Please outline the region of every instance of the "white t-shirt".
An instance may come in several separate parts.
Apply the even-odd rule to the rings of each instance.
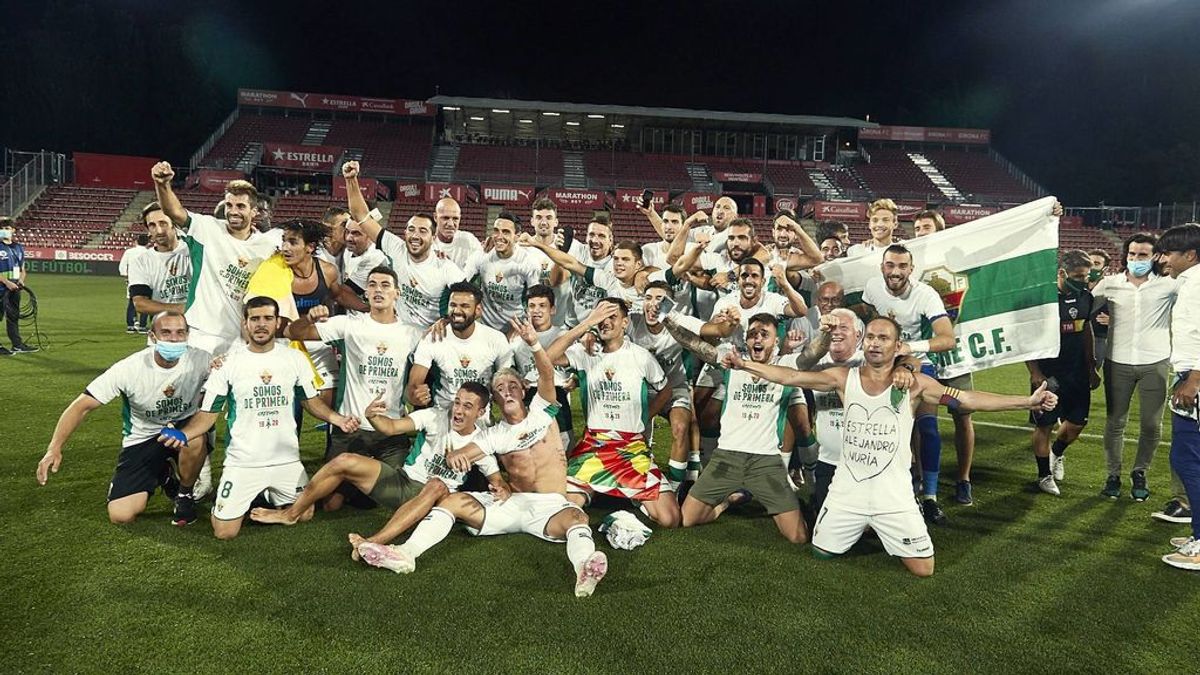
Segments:
[[[134,261],[150,250],[144,246],[136,245],[127,249],[123,252],[118,265],[118,271],[121,276],[128,276],[130,268]]]
[[[362,255],[356,255],[348,249],[344,250],[343,257],[342,279],[346,282],[352,283],[365,292],[370,271],[379,266],[389,266],[387,256],[372,243],[368,247]]]
[[[130,265],[128,272],[128,285],[131,291],[138,286],[146,286],[150,291],[150,300],[166,304],[186,304],[188,297],[192,273],[192,264],[187,245],[179,240],[175,249],[166,253],[151,249],[139,255]]]
[[[386,416],[396,418],[403,415],[401,404],[408,356],[412,353],[422,336],[422,331],[413,326],[401,323],[378,323],[367,313],[335,316],[314,325],[322,341],[336,348],[342,354],[341,371],[333,407],[341,414],[359,418],[363,429],[374,430],[364,415],[367,406],[380,394],[387,405]]]
[[[276,344],[270,351],[263,353],[242,349],[229,352],[222,366],[212,371],[205,392],[203,410],[216,413],[225,408],[229,437],[225,467],[255,468],[280,465],[299,461],[298,431],[294,414],[294,403],[318,396],[313,381],[314,372],[308,359],[300,351]]]
[[[745,337],[751,318],[756,315],[762,313],[770,314],[776,317],[783,317],[790,306],[789,300],[780,294],[764,290],[760,294],[759,300],[754,306],[747,308],[742,307],[740,301],[740,293],[732,294],[720,298],[713,307],[713,315],[715,316],[728,307],[735,307],[740,314],[740,325],[728,338],[736,345],[740,347],[745,346]]]
[[[463,270],[450,260],[430,254],[422,262],[412,262],[404,240],[392,232],[381,230],[377,243],[379,248],[387,257],[399,280],[400,296],[397,301],[397,311],[402,321],[428,328],[443,314],[449,286],[464,279]]]
[[[624,300],[631,314],[642,312],[642,297],[635,285],[625,286],[611,271],[611,267],[608,269],[588,268],[585,273],[585,280],[597,289],[602,292],[597,301],[592,303],[592,309],[598,300],[607,297],[616,297]],[[585,318],[587,314],[582,314],[579,319]]]
[[[840,394],[836,391],[825,392],[811,391],[814,404],[814,429],[819,446],[818,451],[818,460],[827,464],[836,466],[840,464],[844,407]],[[818,361],[818,365],[834,365],[842,367],[857,368],[863,361],[862,352],[857,352],[844,363],[835,363],[828,353]]]
[[[471,257],[478,253],[483,252],[483,246],[475,235],[463,229],[458,229],[450,243],[444,243],[435,235],[432,247],[433,254],[439,258],[451,261],[459,268],[463,268]]]
[[[187,231],[183,239],[189,250],[193,264],[186,318],[191,327],[212,335],[235,341],[239,338],[243,317],[243,302],[249,280],[260,264],[275,252],[282,240],[282,230],[277,229],[262,233],[250,227],[251,235],[245,240],[237,239],[228,232],[226,222],[207,215],[188,212]]]
[[[845,392],[841,459],[830,486],[827,503],[849,512],[870,515],[902,512],[913,509],[913,495],[910,468],[912,462],[911,439],[914,417],[909,393],[889,387],[876,396],[868,396],[862,388],[859,367],[848,371]]]
[[[154,349],[149,347],[122,359],[111,366],[88,385],[85,391],[103,405],[120,395],[122,399],[123,447],[129,447],[157,437],[166,424],[178,422],[197,413],[212,356],[206,352],[196,349],[189,349],[172,368],[162,368],[154,359]]]
[[[483,297],[482,318],[485,325],[505,332],[509,325],[509,319],[521,313],[527,290],[540,282],[540,267],[537,260],[527,255],[523,249],[516,249],[509,258],[501,258],[495,250],[485,253],[481,251],[471,256],[464,267],[464,277],[469,280],[479,277],[479,284]]]
[[[760,455],[776,455],[781,451],[787,411],[795,398],[796,387],[779,384],[755,377],[746,371],[729,369],[723,371],[725,392],[720,419],[719,448],[742,453]],[[774,356],[770,363],[795,368],[798,355]]]
[[[535,394],[532,400],[526,418],[515,424],[510,424],[502,418],[498,423],[483,431],[476,439],[476,443],[487,455],[492,456],[527,450],[547,436],[549,432],[558,433],[555,417],[558,412],[558,405]]]
[[[451,428],[447,411],[432,408],[415,411],[409,416],[418,431],[402,471],[411,479],[424,484],[432,478],[440,479],[451,492],[460,488],[467,473],[455,471],[445,461],[447,452],[462,448],[478,439],[481,430],[477,427],[468,434],[460,434]],[[500,471],[494,456],[486,455],[474,464],[486,477]]]
[[[695,294],[695,307],[696,315],[707,321],[716,311],[714,306],[719,298],[736,295],[736,283],[731,286],[723,288],[719,291],[696,289]],[[712,275],[726,273],[735,283],[737,266],[725,253],[715,253],[711,248],[701,253],[699,263],[700,268]]]
[[[538,376],[532,353],[529,347],[519,335],[513,335],[510,341],[514,366],[523,376],[527,383],[536,384]],[[544,349],[553,343],[566,329],[552,325],[548,330],[538,333],[538,342]],[[555,386],[564,386],[571,375],[570,368],[555,366],[554,371],[554,380]]]
[[[671,389],[686,387],[688,382],[683,360],[684,355],[682,345],[660,324],[661,331],[657,333],[651,332],[643,314],[631,315],[627,335],[635,344],[645,349],[655,358],[666,374]]]
[[[869,278],[864,287],[862,298],[863,302],[872,306],[879,315],[893,318],[900,325],[902,342],[925,339],[933,337],[932,324],[938,318],[948,316],[941,297],[936,290],[922,282],[910,280],[908,288],[899,296],[892,295],[887,289],[882,275]],[[931,363],[926,353],[922,352],[913,354],[921,359],[923,364]]]
[[[612,352],[598,351],[597,355],[589,355],[580,343],[574,344],[564,353],[570,365],[577,373],[582,398],[586,408],[586,425],[588,429],[644,433],[649,423],[649,403],[652,390],[656,393],[668,385],[665,373],[655,358],[645,349],[626,338],[621,347]]]
[[[567,312],[566,325],[575,326],[585,318],[594,308],[598,302],[609,294],[607,289],[595,285],[584,278],[571,274],[569,280],[569,295],[565,301]],[[611,274],[612,268],[612,262],[611,255],[598,260],[591,257],[590,249],[579,240],[574,240],[568,252],[589,268],[602,269]]]
[[[503,334],[476,321],[470,337],[462,340],[449,329],[440,341],[434,342],[430,335],[419,342],[414,353],[414,365],[429,368],[430,372],[426,382],[432,390],[435,407],[448,408],[452,403],[455,394],[464,382],[471,381],[477,382],[490,389],[492,375],[499,369],[512,366],[512,353],[507,339]]]

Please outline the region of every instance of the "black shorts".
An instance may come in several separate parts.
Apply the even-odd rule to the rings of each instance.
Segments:
[[[1059,396],[1057,407],[1050,411],[1036,413],[1031,411],[1029,415],[1030,423],[1038,427],[1050,427],[1061,421],[1070,422],[1081,427],[1087,424],[1089,415],[1091,398],[1091,390],[1087,382],[1077,382],[1069,380],[1058,380],[1058,386],[1051,389]],[[1037,388],[1031,386],[1031,393]]]
[[[375,459],[399,470],[404,464],[411,447],[408,436],[401,434],[390,436],[377,431],[360,429],[350,434],[346,434],[336,427],[332,427],[325,459],[326,463],[338,455],[349,452]]]
[[[142,492],[152,495],[170,476],[172,471],[168,460],[178,459],[178,451],[168,448],[153,438],[121,449],[107,497],[109,502]]]

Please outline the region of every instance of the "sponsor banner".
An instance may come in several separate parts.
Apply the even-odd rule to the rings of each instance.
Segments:
[[[335,163],[342,154],[343,148],[335,146],[310,146],[270,142],[265,142],[262,162],[263,166],[269,166],[293,169],[332,171]]]
[[[624,188],[620,188],[616,190],[615,206],[617,209],[636,210],[640,202],[644,190]],[[665,190],[660,190],[652,189],[653,193],[652,203],[656,211],[661,211],[662,207],[669,203],[669,192]]]
[[[971,144],[988,144],[990,140],[990,130],[981,129],[934,128],[907,126],[882,126],[874,128],[859,129],[859,140],[868,140],[913,141],[922,142],[941,142]]]
[[[378,113],[403,116],[431,116],[434,112],[433,107],[423,101],[415,100],[378,98],[253,89],[239,89],[239,105],[246,105],[303,109]]]
[[[528,205],[532,203],[536,191],[533,186],[520,186],[496,184],[483,184],[480,188],[480,201],[487,204],[524,205]]]
[[[364,177],[359,177],[360,190],[365,199],[374,199],[387,196],[389,192],[386,186],[382,184],[376,179]],[[344,199],[348,196],[345,181],[341,180],[333,180],[333,197],[340,199]]]
[[[186,187],[193,189],[197,188],[204,191],[218,193],[223,193],[228,182],[245,178],[245,174],[239,171],[233,170],[207,169],[199,169],[188,176]]]
[[[1056,198],[1048,197],[987,216],[967,224],[906,242],[914,260],[914,277],[937,290],[954,325],[957,345],[951,350],[929,355],[941,377],[951,377],[1001,365],[1057,356],[1059,347],[1059,310],[1057,298],[1058,219],[1050,214]],[[841,283],[848,297],[860,294],[867,280],[880,275],[878,254],[867,254],[822,264],[817,267],[825,279]],[[921,339],[916,335],[901,337],[906,340]]]
[[[105,262],[119,262],[124,252],[122,249],[88,249],[45,247],[26,247],[26,258],[32,260],[86,261]]]
[[[898,209],[898,218],[901,220],[911,220],[919,212],[926,210],[926,203],[918,201],[896,201]]]
[[[120,276],[119,262],[85,260],[77,261],[46,259],[26,259],[25,267],[28,272],[34,274],[61,274],[111,276]]]
[[[478,201],[477,195],[471,189],[464,185],[443,183],[425,183],[423,187],[423,201],[430,202],[435,202],[443,198],[451,198],[459,202],[470,201]]]
[[[867,204],[859,202],[839,201],[828,201],[814,200],[806,203],[806,212],[811,210],[812,217],[816,220],[854,221],[862,222],[867,220]]]
[[[799,204],[799,201],[797,197],[790,196],[774,197],[774,212],[777,213],[783,210],[788,210],[793,212],[797,212]]]
[[[695,192],[686,192],[678,197],[676,200],[689,214],[699,210],[709,211],[713,208],[715,201],[720,197],[717,195]]]
[[[151,169],[158,160],[153,158],[143,157],[74,152],[72,156],[75,173],[75,183],[82,186],[145,190],[154,190],[151,176]]]
[[[712,178],[722,183],[727,182],[746,183],[757,184],[762,182],[762,173],[715,171]]]
[[[396,184],[396,200],[401,201],[419,201],[423,199],[424,191],[424,186],[419,183],[411,183],[407,184]]]
[[[948,206],[943,209],[942,212],[947,225],[956,225],[973,221],[997,213],[998,209],[990,207],[974,206]]]
[[[542,191],[538,196],[547,198],[554,202],[556,206],[560,208],[569,207],[606,208],[608,194],[602,191],[559,188],[551,188]]]

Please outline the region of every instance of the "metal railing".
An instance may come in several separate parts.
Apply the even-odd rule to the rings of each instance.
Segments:
[[[16,218],[37,196],[48,185],[67,182],[65,154],[44,151],[34,152],[26,152],[5,150],[5,170],[12,175],[0,186],[0,214]]]
[[[239,108],[235,108],[223,122],[208,138],[192,156],[189,161],[189,169],[195,170],[206,155],[234,122],[238,119],[239,113]]]

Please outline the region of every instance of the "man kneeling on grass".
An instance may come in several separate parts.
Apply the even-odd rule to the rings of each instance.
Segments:
[[[566,498],[566,467],[564,450],[555,417],[557,410],[553,366],[539,342],[537,333],[529,323],[513,321],[514,329],[530,348],[538,375],[538,389],[529,407],[524,402],[525,387],[523,377],[513,369],[503,369],[492,378],[493,393],[502,413],[501,421],[480,433],[472,443],[448,454],[448,463],[461,471],[488,455],[498,456],[506,471],[512,491],[470,492],[451,494],[437,504],[402,546],[387,546],[370,542],[359,543],[357,551],[367,563],[402,573],[413,572],[416,558],[447,537],[456,519],[465,523],[472,534],[483,536],[515,533],[527,533],[554,543],[564,542],[574,570],[576,597],[590,596],[607,571],[607,557],[596,549],[585,512]]]
[[[812,544],[819,557],[845,553],[870,526],[878,535],[888,553],[901,558],[908,571],[926,578],[934,573],[934,550],[921,512],[913,497],[910,469],[912,454],[910,446],[916,406],[922,402],[943,405],[952,411],[1050,410],[1057,404],[1057,396],[1041,385],[1031,396],[1007,396],[978,391],[963,391],[942,385],[928,376],[917,373],[914,384],[907,392],[893,387],[893,372],[901,328],[891,318],[879,317],[867,323],[863,347],[865,363],[855,368],[834,367],[817,372],[803,372],[781,366],[744,360],[736,352],[724,356],[725,365],[785,385],[806,387],[818,392],[838,391],[844,404],[842,461],[834,475],[827,498],[816,520]]]

